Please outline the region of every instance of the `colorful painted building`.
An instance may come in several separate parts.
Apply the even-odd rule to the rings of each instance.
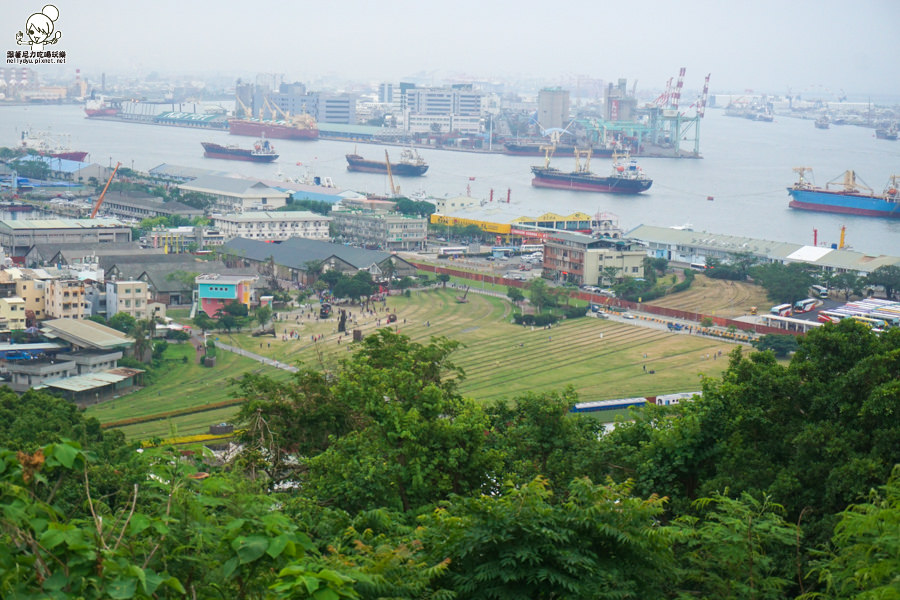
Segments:
[[[196,300],[198,307],[210,317],[215,317],[216,313],[226,305],[233,302],[238,302],[245,305],[249,309],[254,299],[254,284],[259,278],[255,276],[204,274],[196,277],[195,281],[197,285]]]

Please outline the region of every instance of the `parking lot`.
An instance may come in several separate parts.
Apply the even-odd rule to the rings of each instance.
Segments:
[[[540,277],[542,270],[542,259],[528,255],[524,256],[497,257],[493,256],[454,258],[447,261],[447,267],[457,266],[476,270],[499,278],[501,277],[521,281],[527,281],[535,277]]]

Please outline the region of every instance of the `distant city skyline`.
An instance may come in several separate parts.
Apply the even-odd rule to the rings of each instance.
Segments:
[[[230,74],[248,77],[260,72],[283,73],[286,81],[313,81],[327,76],[367,82],[398,81],[412,77],[446,80],[544,80],[549,85],[592,79],[637,81],[638,89],[661,89],[686,66],[685,89],[699,90],[710,72],[712,93],[758,92],[800,95],[833,101],[846,94],[858,98],[865,95],[900,96],[900,41],[892,28],[900,16],[900,1],[862,0],[851,4],[810,0],[737,3],[708,0],[656,1],[622,4],[578,0],[556,4],[526,0],[508,2],[463,0],[450,4],[403,0],[345,0],[329,3],[236,2],[232,0],[180,2],[161,0],[141,5],[103,0],[84,2],[57,0],[59,41],[52,47],[67,50],[65,74],[77,68],[96,81],[100,72],[140,75],[156,72],[197,75]],[[2,11],[4,49],[16,49],[16,33],[24,29],[26,19],[47,3],[40,1],[5,5]],[[37,72],[60,73],[59,68],[36,65]]]

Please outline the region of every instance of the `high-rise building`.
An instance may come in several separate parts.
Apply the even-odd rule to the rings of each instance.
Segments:
[[[393,103],[394,93],[394,87],[393,83],[380,83],[378,89],[378,102],[381,103],[388,104]]]
[[[471,86],[459,86],[457,87],[414,87],[405,90],[403,103],[408,130],[415,132],[429,132],[435,123],[442,132],[454,131],[468,134],[481,132],[481,106],[483,94],[479,91],[473,90]]]
[[[543,129],[556,128],[564,129],[568,125],[569,119],[569,91],[558,88],[545,88],[539,91],[538,98],[538,122]]]

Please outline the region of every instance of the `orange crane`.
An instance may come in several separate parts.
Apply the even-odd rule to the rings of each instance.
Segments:
[[[243,103],[241,99],[236,94],[235,98],[236,102],[235,113],[235,118],[242,118],[249,119],[253,118],[253,113],[247,105]],[[242,114],[238,117],[238,113],[239,109]]]
[[[385,154],[387,171],[392,196],[399,196],[399,186],[395,187],[393,178],[389,156],[387,150],[385,150]]]
[[[117,161],[117,163],[105,186],[97,200],[94,206],[90,216],[91,219],[95,218],[98,212],[103,201],[105,195],[121,163]]]

